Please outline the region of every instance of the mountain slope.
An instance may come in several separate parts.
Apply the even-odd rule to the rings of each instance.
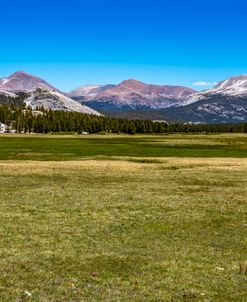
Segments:
[[[202,100],[183,106],[174,108],[174,107],[164,109],[152,110],[145,110],[141,111],[135,110],[134,111],[122,112],[117,114],[111,113],[111,116],[118,117],[122,117],[138,119],[164,120],[168,122],[178,122],[207,123],[211,124],[222,123],[232,123],[247,122],[247,97],[237,97],[218,95],[212,95],[212,96]]]
[[[6,91],[0,89],[0,95],[2,96],[11,97],[15,98],[16,96],[16,94]]]
[[[8,105],[12,103],[13,105],[13,103],[17,103],[19,101],[17,97],[17,95],[15,95],[15,94],[0,90],[0,106],[3,105]]]
[[[88,114],[101,115],[100,113],[92,109],[87,106],[81,104],[56,91],[52,90],[47,90],[41,89],[39,88],[28,97],[25,101],[26,105],[32,107],[30,108],[35,109],[38,107],[44,107],[45,109],[69,111],[79,112]]]
[[[118,85],[95,86],[91,87],[89,86],[81,87],[69,93],[70,96],[74,99],[79,100],[93,108],[103,111],[121,111],[131,109],[144,109],[165,108],[175,106],[188,96],[195,92],[193,89],[179,86],[170,86],[150,85],[131,79],[122,82]]]
[[[46,89],[50,89],[58,91],[58,90],[48,83],[42,79],[22,71],[13,74],[6,78],[4,78],[0,79],[0,90],[8,91],[13,93],[22,91],[25,92],[31,92],[37,89],[38,88]]]
[[[212,96],[194,103],[184,106],[176,108],[176,110],[160,111],[159,114],[161,113],[164,118],[165,116],[178,121],[189,122],[214,123],[231,123],[242,122],[247,121],[247,97],[236,97],[220,95],[212,95]]]
[[[178,105],[183,106],[184,106],[203,100],[213,97],[220,96],[240,98],[247,97],[247,75],[241,75],[236,77],[232,77],[221,82],[211,89],[210,89],[193,94],[189,96]]]

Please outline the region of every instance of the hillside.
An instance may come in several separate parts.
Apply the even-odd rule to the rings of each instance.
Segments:
[[[71,111],[84,113],[88,114],[101,115],[100,113],[90,108],[75,101],[56,91],[52,90],[47,90],[37,89],[36,91],[32,93],[30,97],[28,97],[25,101],[26,105],[32,107],[30,108],[35,109],[38,107],[42,107],[45,109],[50,110],[48,109],[56,110]]]

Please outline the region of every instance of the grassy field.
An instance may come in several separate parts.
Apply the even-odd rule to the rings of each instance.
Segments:
[[[187,135],[153,136],[101,136],[97,135],[87,136],[65,136],[43,135],[0,135],[0,160],[47,160],[52,161],[77,160],[96,157],[106,159],[116,156],[145,157],[243,157],[247,157],[247,135],[231,135],[195,135],[191,136]]]
[[[36,301],[41,302],[124,301],[171,301],[247,301],[247,135],[192,136],[175,135],[177,136],[98,137],[7,136],[0,136],[0,302]]]

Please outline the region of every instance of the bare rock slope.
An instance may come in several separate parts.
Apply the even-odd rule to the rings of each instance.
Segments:
[[[25,100],[26,105],[32,107],[30,108],[35,109],[39,107],[42,107],[48,110],[50,109],[53,110],[57,110],[70,111],[79,112],[87,114],[101,115],[99,112],[77,102],[58,92],[50,89],[51,90],[47,90],[41,89],[39,88],[31,94],[32,95]]]

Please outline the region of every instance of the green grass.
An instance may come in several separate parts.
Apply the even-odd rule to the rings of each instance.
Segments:
[[[195,135],[187,136],[183,135],[165,136],[93,136],[88,137],[68,136],[28,135],[22,136],[0,135],[0,160],[76,160],[87,157],[102,157],[107,158],[115,156],[152,157],[243,157],[247,157],[247,135],[224,135],[220,136],[208,135]]]
[[[245,156],[246,136],[226,136],[117,137],[66,138],[2,136],[0,140],[2,160],[0,164],[0,302],[19,301],[49,302],[134,301],[171,301],[246,301],[247,289],[247,258],[246,254],[247,240],[247,162]],[[207,150],[224,155],[223,147],[240,158],[202,156]],[[29,148],[30,157],[23,159],[39,159],[40,161],[20,160],[19,153],[22,148]],[[161,157],[162,152],[168,155],[171,149],[178,153],[172,157]],[[184,157],[184,150],[188,150],[196,157]],[[67,156],[62,155],[69,147],[73,149]],[[6,150],[12,150],[12,157],[7,157]],[[132,151],[135,156],[127,152],[129,147]],[[59,161],[52,161],[59,154]],[[48,146],[53,146],[48,155]],[[88,160],[79,160],[85,156]]]

